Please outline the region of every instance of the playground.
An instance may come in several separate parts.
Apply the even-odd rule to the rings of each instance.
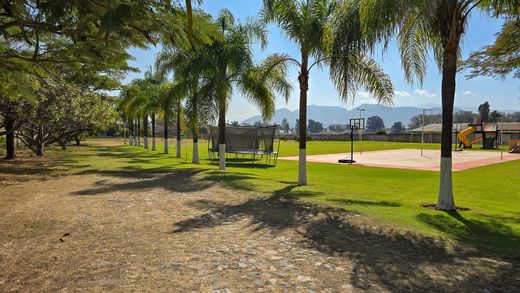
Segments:
[[[439,171],[440,157],[440,150],[423,150],[423,156],[419,149],[398,149],[394,150],[370,151],[361,153],[357,152],[353,154],[357,165],[374,167],[419,170]],[[453,164],[452,165],[453,171],[459,171],[520,159],[520,154],[505,152],[502,155],[500,152],[480,151],[456,151],[452,153]],[[342,164],[337,161],[351,154],[339,153],[331,154],[311,155],[306,157],[308,162]],[[284,160],[299,161],[297,156],[280,157],[279,160]]]

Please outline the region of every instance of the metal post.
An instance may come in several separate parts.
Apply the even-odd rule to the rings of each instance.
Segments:
[[[424,130],[425,122],[424,120],[426,111],[431,111],[431,110],[423,108],[422,115],[422,124],[421,141],[421,156],[423,156],[423,152],[424,136]]]
[[[503,160],[503,128],[504,130],[503,123],[503,117],[501,117],[501,125],[500,134],[501,132],[500,137],[500,142],[501,156],[501,160]]]
[[[362,154],[363,150],[362,150],[363,134],[363,130],[360,129],[359,131],[360,139],[360,155]],[[362,116],[362,112],[366,110],[367,109],[358,108],[357,109],[359,112],[359,117],[361,120]]]

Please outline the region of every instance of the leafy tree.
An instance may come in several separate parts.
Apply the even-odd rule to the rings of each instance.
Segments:
[[[257,121],[253,123],[253,126],[256,127],[260,127],[264,126],[264,123],[261,121]]]
[[[442,115],[440,114],[425,114],[424,117],[422,116],[424,115],[420,114],[411,117],[409,127],[411,129],[415,129],[423,126],[423,118],[424,118],[424,125],[435,124],[443,123],[442,122]]]
[[[36,106],[32,107],[31,111],[24,114],[27,118],[17,133],[17,137],[21,139],[24,143],[39,156],[44,155],[44,146],[54,143],[59,143],[64,150],[68,141],[82,133],[103,130],[116,120],[116,111],[112,107],[113,101],[107,97],[91,92],[82,91],[78,85],[67,83],[58,78],[47,78],[40,81],[41,85],[35,91],[35,95],[37,102]]]
[[[490,109],[490,105],[486,100],[486,102],[480,105],[479,105],[478,109],[480,116],[482,122],[488,122],[489,120]]]
[[[290,125],[286,118],[284,117],[280,125],[281,129],[284,133],[289,133],[290,129]]]
[[[346,131],[347,129],[347,128],[341,125],[337,124],[333,124],[328,126],[330,132],[337,133],[342,133]]]
[[[300,91],[299,106],[299,121],[307,121],[307,94],[309,87],[309,72],[315,67],[329,66],[331,78],[343,101],[353,97],[359,84],[364,87],[379,101],[390,103],[393,97],[393,88],[389,78],[377,64],[365,53],[374,47],[375,39],[365,38],[360,30],[358,1],[344,1],[322,0],[309,1],[291,0],[264,0],[264,5],[262,13],[265,21],[277,23],[288,37],[297,44],[301,56],[293,57],[282,55],[280,61],[295,63],[299,68],[299,74],[298,79]],[[299,129],[299,166],[298,185],[307,185],[306,164],[306,141],[307,129],[305,124],[300,124]]]
[[[367,118],[367,131],[372,132],[376,132],[381,129],[384,129],[385,127],[384,122],[382,118],[378,116],[372,116]]]
[[[520,19],[516,18],[505,23],[494,44],[489,46],[486,46],[480,50],[471,54],[467,61],[464,62],[464,67],[472,71],[466,76],[469,78],[474,78],[478,76],[492,76],[504,78],[509,74],[512,74],[514,78],[520,78]]]
[[[489,122],[493,122],[494,123],[500,122],[503,115],[499,112],[496,110],[495,110],[490,113]]]
[[[520,0],[391,0],[361,0],[361,17],[363,24],[363,30],[370,35],[384,36],[387,42],[391,36],[397,33],[402,65],[406,79],[412,83],[417,80],[422,83],[426,72],[428,51],[432,50],[439,68],[442,72],[442,82],[441,86],[442,98],[442,127],[440,184],[437,208],[441,210],[455,210],[452,187],[452,144],[453,108],[456,89],[456,75],[459,68],[461,52],[460,45],[465,33],[471,13],[479,10],[490,15],[497,15],[506,11],[518,12]]]
[[[309,119],[308,122],[308,128],[310,133],[319,133],[323,132],[324,128],[322,123],[311,119]]]
[[[392,125],[391,129],[391,133],[400,134],[405,132],[405,128],[402,122],[396,122]]]
[[[459,111],[454,113],[454,123],[470,123],[472,122],[475,117],[476,119],[478,115],[470,111]]]

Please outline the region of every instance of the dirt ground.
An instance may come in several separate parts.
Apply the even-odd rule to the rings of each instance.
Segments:
[[[37,292],[75,291],[194,292],[424,292],[512,292],[520,288],[520,267],[518,262],[456,247],[441,240],[397,232],[373,226],[361,216],[280,197],[227,189],[197,175],[201,170],[193,169],[170,172],[110,171],[97,170],[71,175],[65,168],[75,168],[56,158],[39,159],[23,158],[17,163],[0,162],[0,182],[3,186],[0,193],[0,291]]]

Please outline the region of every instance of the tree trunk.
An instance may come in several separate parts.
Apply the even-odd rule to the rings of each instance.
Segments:
[[[152,126],[151,124],[152,130],[152,151],[156,151],[156,142],[155,125],[155,113],[152,113],[151,120]]]
[[[68,140],[64,139],[60,141],[59,140],[59,145],[60,145],[62,150],[67,150],[67,141]]]
[[[150,148],[148,146],[148,116],[145,114],[143,117],[143,140],[144,148],[146,149]]]
[[[163,149],[164,154],[168,154],[169,153],[168,136],[169,136],[168,133],[168,113],[169,112],[165,111],[164,116],[164,130],[163,128],[164,134],[163,132],[164,140],[164,151]]]
[[[136,130],[137,136],[137,146],[140,147],[141,145],[141,138],[140,140],[141,130],[140,119],[137,119],[137,132]]]
[[[36,155],[39,156],[43,156],[44,152],[44,144],[42,143],[38,143],[36,149]]]
[[[198,105],[196,100],[193,104],[193,109],[194,117],[192,117],[192,126],[193,146],[193,150],[192,163],[194,164],[198,164],[200,163],[198,153]]]
[[[441,146],[440,179],[440,185],[437,205],[437,209],[449,211],[451,210],[455,210],[455,206],[452,189],[452,140],[453,118],[453,110],[456,85],[457,59],[457,53],[458,43],[452,50],[445,50],[443,58],[442,73],[442,123]]]
[[[16,156],[15,153],[15,137],[14,128],[15,118],[10,115],[6,115],[5,119],[6,141],[6,154],[7,152],[5,159],[10,160],[14,160]]]
[[[129,141],[129,145],[131,145],[131,147],[134,143],[133,135],[134,137],[133,128],[133,120],[129,119],[129,131],[128,135]]]
[[[80,144],[81,140],[79,136],[75,136],[75,140],[76,146],[80,146]]]
[[[181,158],[182,157],[181,150],[181,138],[182,140],[181,133],[181,114],[182,116],[181,110],[181,106],[180,101],[177,106],[177,135],[176,133],[177,143],[176,156],[177,158]]]
[[[307,121],[307,102],[308,80],[309,77],[308,72],[308,53],[302,52],[302,62],[299,77],[298,77],[300,88],[300,94],[299,117],[299,164],[298,185],[300,186],[307,185],[306,162],[306,143],[307,129],[306,125]]]
[[[221,98],[219,98],[219,109],[218,130],[218,134],[219,156],[219,169],[224,171],[226,168],[225,156],[226,154],[226,137],[225,133],[226,127],[226,110],[225,101],[226,101],[225,97]]]

